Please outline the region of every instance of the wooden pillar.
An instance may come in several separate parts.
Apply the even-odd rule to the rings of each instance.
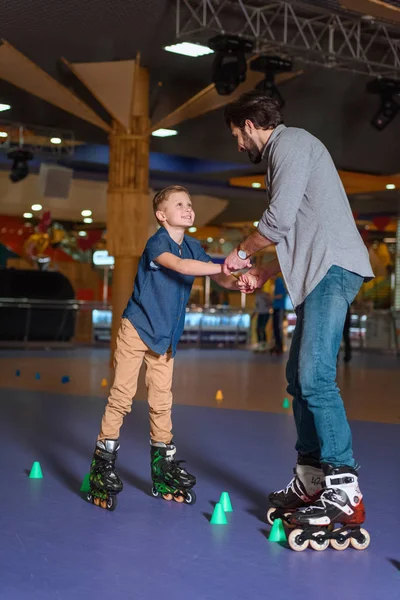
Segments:
[[[148,100],[149,90],[149,75],[146,69],[141,68],[137,59],[135,69],[132,96],[132,108],[130,128],[128,131],[114,120],[110,141],[109,181],[107,203],[107,245],[109,254],[115,257],[113,277],[112,298],[113,311],[111,343],[111,361],[114,353],[118,329],[123,311],[131,294],[140,256],[147,240],[148,226],[148,203],[149,155],[149,138],[146,134],[149,129]]]

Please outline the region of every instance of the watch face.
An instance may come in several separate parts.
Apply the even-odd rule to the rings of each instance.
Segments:
[[[238,255],[240,259],[245,260],[247,257],[246,252],[242,250],[238,250]]]

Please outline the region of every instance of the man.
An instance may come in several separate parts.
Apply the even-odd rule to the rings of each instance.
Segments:
[[[293,397],[293,408],[297,431],[296,449],[298,454],[295,476],[286,489],[269,495],[272,506],[295,511],[291,522],[300,525],[327,525],[334,522],[361,523],[363,519],[362,496],[358,487],[357,464],[353,456],[351,433],[340,394],[336,384],[336,361],[347,311],[365,278],[373,278],[367,251],[357,230],[343,186],[329,153],[320,141],[304,130],[285,126],[278,106],[274,100],[259,92],[254,91],[245,94],[225,109],[226,122],[237,141],[239,151],[246,152],[254,165],[264,161],[266,170],[267,208],[259,221],[258,229],[242,242],[225,260],[224,269],[225,274],[242,269],[250,256],[271,244],[275,244],[278,258],[265,267],[253,268],[239,281],[243,291],[250,292],[263,285],[268,278],[281,271],[297,315],[297,321],[287,366],[288,391]],[[326,484],[321,493],[323,476]]]

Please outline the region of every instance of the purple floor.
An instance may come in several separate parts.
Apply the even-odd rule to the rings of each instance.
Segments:
[[[284,486],[290,478],[293,460],[294,427],[290,416],[256,412],[180,406],[174,407],[174,421],[178,458],[187,459],[188,467],[198,478],[196,505],[190,506],[153,499],[150,495],[147,407],[144,402],[136,402],[123,430],[118,467],[125,484],[117,510],[111,513],[86,503],[79,494],[80,484],[88,468],[104,403],[103,399],[74,397],[1,389],[0,393],[3,501],[1,515],[0,598],[6,600],[77,600],[89,598],[204,600],[295,599],[351,599],[392,600],[400,598],[399,498],[400,492],[398,461],[400,446],[398,425],[357,422],[352,423],[357,460],[363,465],[360,474],[367,510],[366,527],[372,536],[371,546],[363,553],[353,550],[297,553],[267,540],[268,527],[263,520],[267,494],[275,488]],[[209,516],[222,491],[229,491],[234,509],[227,526],[210,526]],[[41,462],[44,480],[30,480],[26,474],[35,459]]]

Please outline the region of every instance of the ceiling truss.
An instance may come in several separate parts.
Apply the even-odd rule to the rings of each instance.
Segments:
[[[377,77],[388,77],[400,79],[400,31],[393,26],[367,17],[361,17],[343,11],[339,13],[328,12],[318,7],[284,1],[272,1],[264,0],[260,6],[247,4],[242,0],[177,0],[176,27],[177,39],[206,40],[206,34],[218,33],[236,35],[253,40],[255,52],[276,52],[283,56],[326,67],[351,71]]]

